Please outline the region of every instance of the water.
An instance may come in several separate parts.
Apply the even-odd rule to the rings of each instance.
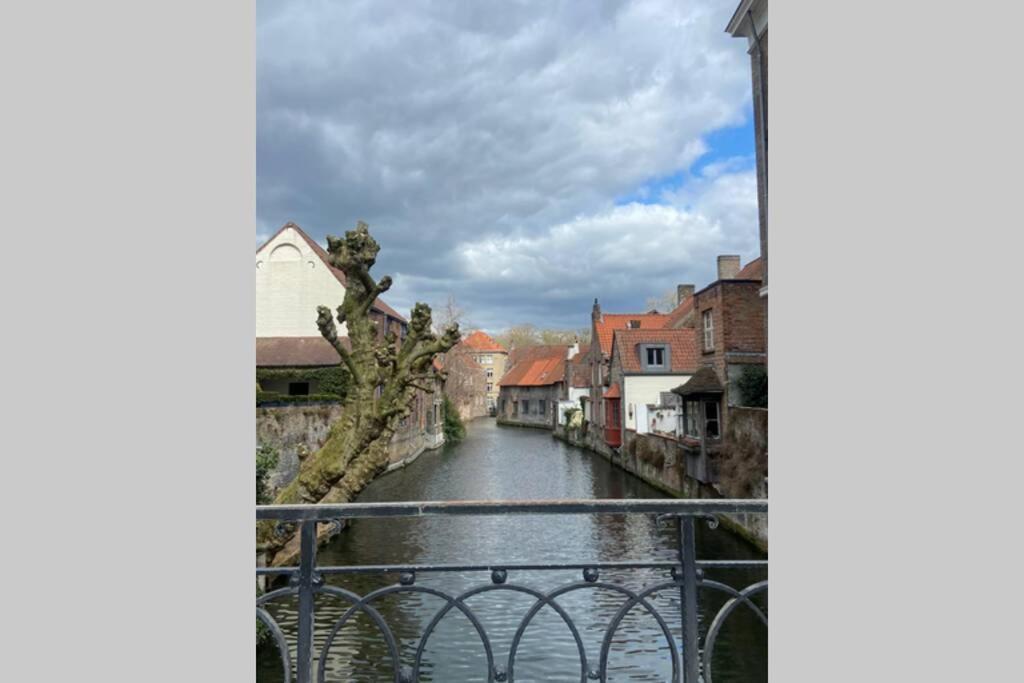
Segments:
[[[647,515],[438,517],[358,520],[318,554],[321,565],[458,563],[463,564],[674,560],[676,529],[660,527]],[[593,454],[553,439],[549,432],[498,426],[490,418],[471,422],[464,442],[422,455],[412,465],[373,482],[358,499],[362,501],[596,498],[665,498],[663,494]],[[544,607],[525,630],[515,661],[515,681],[580,681],[580,659],[572,634],[552,608]],[[666,681],[672,679],[668,644],[657,622],[640,607],[629,612],[615,634],[609,660],[609,681]],[[443,682],[486,681],[486,657],[479,637],[467,617],[453,610],[440,622],[426,646],[419,680]],[[340,631],[327,656],[326,681],[386,681],[394,679],[385,643],[369,618],[361,614]],[[767,628],[743,608],[730,616],[715,646],[714,679],[717,683],[767,681]],[[496,664],[504,671],[512,638],[535,598],[507,591],[496,591],[467,599],[491,639]],[[564,595],[558,601],[575,621],[585,645],[589,668],[595,671],[606,626],[626,598],[605,589],[589,589]],[[422,631],[445,602],[431,595],[390,595],[374,603],[401,643],[402,664],[411,665]],[[723,529],[711,530],[698,525],[698,556],[702,559],[762,559],[763,555]],[[452,595],[490,582],[489,573],[418,574],[415,585],[436,588]],[[509,572],[507,582],[547,591],[582,579],[579,571]],[[637,589],[670,579],[666,570],[603,570],[601,580]],[[332,627],[348,606],[343,600],[318,596],[315,647],[318,653]],[[651,602],[664,617],[677,643],[681,642],[678,588],[657,592]],[[328,576],[327,582],[361,594],[396,582],[396,576]],[[708,570],[707,577],[740,588],[767,577],[762,570]],[[275,602],[270,610],[293,642],[296,631],[296,601]],[[281,681],[276,651],[271,646],[258,659],[258,682]],[[701,629],[702,633],[726,598],[701,590]],[[766,610],[764,595],[754,601]]]

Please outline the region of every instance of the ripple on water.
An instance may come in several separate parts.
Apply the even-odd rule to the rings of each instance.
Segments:
[[[674,559],[675,531],[658,528],[652,518],[638,515],[564,516],[533,515],[382,520],[359,520],[319,553],[320,564],[382,564],[568,562]],[[373,482],[360,497],[361,501],[590,498],[663,498],[661,494],[595,455],[553,439],[548,432],[498,427],[489,418],[471,422],[464,442],[422,456],[412,465]],[[543,607],[525,630],[514,661],[516,681],[579,681],[580,661],[574,638],[560,616],[551,607]],[[670,678],[672,653],[657,621],[638,606],[627,614],[616,631],[609,655],[609,681],[664,681]],[[420,680],[444,682],[486,681],[486,659],[479,635],[466,617],[454,610],[443,618],[424,649]],[[393,681],[387,650],[376,626],[361,614],[341,629],[330,650],[326,667],[328,681]],[[735,613],[721,633],[715,652],[716,683],[766,681],[766,629],[743,611]],[[505,671],[513,637],[535,600],[507,589],[477,595],[466,600],[491,640],[497,666]],[[626,598],[612,591],[592,587],[562,596],[558,602],[577,624],[591,670],[596,670],[605,629]],[[416,593],[387,597],[376,605],[401,645],[402,664],[411,666],[421,633],[445,602],[439,598]],[[759,557],[756,552],[721,529],[713,531],[698,530],[698,553],[700,557],[737,559]],[[415,582],[453,595],[490,582],[490,573],[420,574]],[[580,572],[509,572],[506,585],[522,585],[545,591],[582,580]],[[314,644],[318,653],[332,627],[349,606],[336,598],[321,596],[317,598]],[[599,580],[636,589],[670,579],[666,570],[603,570]],[[665,617],[677,646],[681,639],[679,590],[669,588],[652,596],[651,603]],[[329,576],[327,582],[363,594],[394,582],[394,576]],[[267,606],[292,643],[297,629],[297,602],[293,598]],[[720,570],[707,575],[740,588],[764,577],[764,572]],[[275,651],[261,657],[258,681],[280,681]],[[702,594],[702,630],[725,600],[723,596]]]

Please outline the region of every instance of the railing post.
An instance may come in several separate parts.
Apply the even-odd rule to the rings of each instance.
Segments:
[[[679,515],[679,552],[682,571],[682,584],[680,588],[682,616],[683,664],[682,671],[682,683],[697,683],[699,674],[698,612],[697,599],[698,582],[696,557],[695,522],[693,515]]]
[[[298,683],[312,683],[314,608],[314,575],[316,560],[316,539],[317,521],[303,521],[301,528],[300,562],[298,578],[298,597],[299,611],[296,670]]]

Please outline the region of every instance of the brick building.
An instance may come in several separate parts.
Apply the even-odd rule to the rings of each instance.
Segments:
[[[767,336],[768,258],[768,0],[741,0],[725,30],[733,36],[746,39],[748,43],[751,65],[758,194],[759,216],[760,256],[763,266],[762,286],[759,294],[763,297],[765,331]]]
[[[561,344],[515,348],[509,356],[509,368],[501,379],[497,413],[498,423],[554,429],[558,421],[559,404],[567,399],[566,375],[567,359],[573,352],[574,346]]]
[[[618,447],[623,441],[622,430],[635,433],[648,431],[650,418],[647,408],[661,404],[663,394],[685,383],[698,369],[698,359],[695,332],[692,328],[674,329],[647,329],[640,328],[614,330],[609,374],[610,386],[604,397],[604,442],[611,447]]]
[[[762,261],[757,258],[741,269],[739,256],[719,256],[718,261],[718,279],[695,294],[693,306],[695,317],[699,367],[713,370],[717,383],[712,383],[706,373],[702,373],[702,378],[707,378],[708,396],[719,396],[715,399],[705,398],[704,411],[712,414],[705,422],[708,441],[717,441],[727,432],[730,407],[748,405],[747,397],[741,395],[737,383],[745,368],[752,366],[763,368],[766,362],[764,301],[760,294],[761,287]],[[692,423],[688,435],[698,439],[696,428]],[[693,423],[693,414],[684,418]],[[715,401],[716,407],[706,404]]]
[[[498,380],[505,374],[508,366],[508,350],[489,335],[482,331],[477,330],[466,336],[461,343],[472,356],[477,363],[483,367],[486,375],[485,398],[487,408],[493,413],[496,409],[499,392]]]
[[[466,421],[488,415],[489,411],[487,387],[491,382],[484,367],[475,360],[476,354],[461,342],[444,355],[441,363],[446,375],[444,391],[462,420]]]

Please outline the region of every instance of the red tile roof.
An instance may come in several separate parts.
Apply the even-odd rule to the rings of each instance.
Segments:
[[[621,393],[620,388],[618,383],[613,383],[608,390],[604,393],[603,398],[621,398]]]
[[[257,337],[256,342],[256,367],[292,367],[329,366],[341,364],[341,359],[334,347],[322,337]],[[347,337],[342,337],[341,342],[348,348],[350,343]]]
[[[471,332],[461,343],[478,352],[498,352],[507,353],[506,349],[489,335],[482,331],[477,331]]]
[[[683,329],[616,330],[614,334],[614,346],[619,356],[623,372],[630,373],[644,372],[638,348],[639,344],[666,344],[669,348],[669,357],[670,365],[669,372],[683,374],[693,373],[697,371],[699,352],[697,346],[697,337],[695,328],[681,328]]]
[[[296,224],[290,221],[284,225],[257,249],[257,254],[287,228],[293,228],[304,240],[317,255],[328,269],[343,286],[347,286],[347,280],[343,271],[330,264],[328,252],[311,238]],[[374,303],[373,308],[406,324],[408,320],[378,297]]]
[[[609,314],[605,313],[595,325],[600,348],[603,354],[610,354],[614,330],[627,329],[632,320],[639,321],[640,329],[658,329],[664,327],[669,317],[667,314],[649,313],[638,314],[634,313],[618,314]]]
[[[590,344],[580,344],[579,351],[570,361],[567,370],[570,385],[574,388],[583,388],[591,386],[590,375],[589,358]]]
[[[693,310],[694,296],[690,295],[683,302],[670,312],[668,314],[664,327],[669,329],[680,327],[685,321],[687,317]]]
[[[499,382],[499,386],[545,386],[564,381],[568,345],[548,345],[542,346],[523,347],[519,349],[514,349],[510,357],[510,367]]]
[[[763,280],[763,264],[762,259],[759,257],[749,262],[744,268],[742,268],[734,279],[738,279]]]

